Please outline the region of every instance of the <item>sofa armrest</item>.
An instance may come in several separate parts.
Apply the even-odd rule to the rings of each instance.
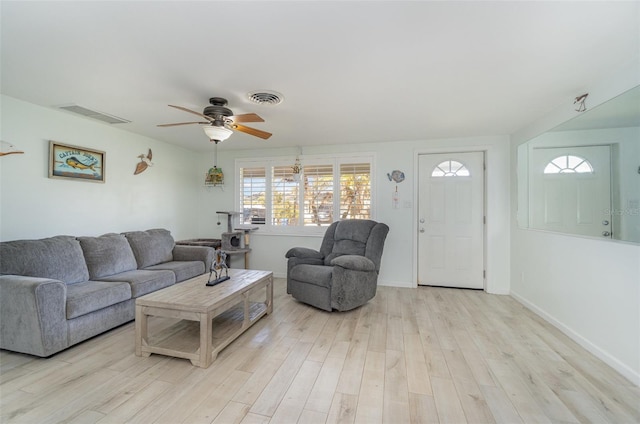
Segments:
[[[313,249],[301,247],[294,247],[289,250],[285,255],[286,258],[290,258],[294,257],[304,259],[322,259],[325,257],[321,253]]]
[[[205,265],[205,272],[209,271],[213,262],[214,254],[214,249],[210,247],[200,246],[176,245],[173,250],[173,259],[176,261],[202,261]]]
[[[45,357],[64,349],[68,346],[68,330],[66,316],[66,307],[67,289],[66,284],[58,280],[12,275],[0,275],[0,348]]]
[[[376,270],[375,265],[371,260],[363,256],[353,255],[343,255],[333,259],[331,263],[332,266],[338,266],[349,270],[360,271],[368,272]]]

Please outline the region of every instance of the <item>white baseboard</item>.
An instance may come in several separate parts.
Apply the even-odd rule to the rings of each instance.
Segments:
[[[559,321],[542,309],[515,293],[511,291],[510,296],[527,308],[561,331],[588,351],[614,369],[637,386],[640,386],[640,373],[632,369],[627,365],[600,347],[596,345]]]
[[[394,280],[384,280],[378,279],[378,286],[398,287],[401,288],[413,288],[413,287],[410,282],[406,282]]]
[[[505,290],[499,289],[501,290],[490,291],[485,288],[485,292],[488,294],[499,295],[507,295],[507,296],[511,295],[510,291],[509,290]]]

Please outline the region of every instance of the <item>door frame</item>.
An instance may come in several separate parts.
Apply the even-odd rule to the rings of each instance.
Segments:
[[[487,264],[488,249],[487,236],[487,228],[489,220],[487,205],[488,186],[487,181],[487,167],[488,147],[484,146],[466,146],[455,148],[457,147],[418,149],[414,150],[414,160],[415,180],[413,198],[413,222],[412,227],[413,235],[412,239],[413,253],[412,288],[420,287],[418,284],[418,263],[419,259],[418,244],[418,234],[419,228],[418,217],[418,213],[420,189],[419,184],[420,180],[419,175],[419,156],[433,154],[483,153],[483,204],[482,206],[484,219],[483,222],[483,268],[485,272],[483,280],[483,291],[488,292],[487,281],[487,276],[489,272]]]

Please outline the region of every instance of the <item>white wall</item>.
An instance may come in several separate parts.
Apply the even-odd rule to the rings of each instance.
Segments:
[[[162,227],[170,230],[176,239],[196,236],[198,214],[194,206],[198,201],[200,179],[193,166],[197,161],[197,154],[184,149],[124,131],[126,124],[110,125],[49,108],[41,107],[5,96],[1,96],[1,139],[13,144],[25,153],[0,157],[0,240],[39,238],[61,234],[78,235],[98,235],[109,232],[119,232]],[[48,178],[49,140],[105,151],[105,184]],[[153,151],[153,167],[138,175],[133,175],[139,154],[146,153],[150,147]]]
[[[487,198],[488,212],[486,260],[487,264],[487,292],[507,294],[509,290],[509,256],[508,213],[509,207],[508,192],[509,158],[507,137],[477,137],[473,138],[357,144],[338,144],[303,148],[302,162],[305,155],[333,153],[370,152],[376,155],[374,189],[376,200],[374,219],[388,224],[390,228],[383,255],[379,283],[387,286],[416,287],[416,240],[417,228],[415,223],[417,160],[418,153],[433,153],[472,150],[487,152]],[[201,187],[202,200],[199,224],[201,237],[220,237],[220,233],[226,230],[226,221],[218,227],[215,210],[236,210],[234,191],[234,179],[235,159],[245,157],[271,157],[296,155],[298,149],[278,149],[232,150],[233,140],[219,148],[217,164],[222,167],[225,174],[225,189]],[[318,249],[322,239],[318,236],[292,236],[260,234],[259,230],[252,235],[250,261],[252,268],[273,270],[276,275],[282,276],[286,275],[285,253],[290,247],[301,246]],[[393,210],[391,196],[396,184],[389,181],[386,174],[397,168],[405,173],[405,181],[399,184],[400,208]],[[201,158],[202,181],[206,170],[213,165],[213,153]]]
[[[619,191],[614,194],[614,200],[615,209],[611,212],[615,217],[614,222],[618,223],[619,227],[614,229],[619,231],[621,240],[629,240],[640,241],[640,174],[640,140],[640,127],[636,127],[631,131],[633,138],[628,141],[618,149],[615,159],[619,172],[617,177],[619,184]]]
[[[517,224],[517,204],[516,153],[518,145],[574,116],[574,105],[568,102],[518,133],[512,136],[511,161],[512,166],[511,185],[512,214],[511,223],[511,295],[542,316],[636,384],[640,384],[640,246],[627,243],[551,233],[520,228]],[[618,71],[608,79],[585,90],[589,92],[588,107],[592,107],[640,84],[640,67],[638,63],[632,63]]]

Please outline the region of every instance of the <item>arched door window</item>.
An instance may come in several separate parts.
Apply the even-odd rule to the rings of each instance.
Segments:
[[[451,160],[446,160],[437,165],[433,170],[431,176],[434,177],[467,177],[471,175],[467,167],[461,163],[457,161]]]
[[[544,170],[544,174],[582,173],[593,173],[594,171],[592,166],[589,161],[581,157],[572,155],[563,155],[551,160],[546,166]]]

